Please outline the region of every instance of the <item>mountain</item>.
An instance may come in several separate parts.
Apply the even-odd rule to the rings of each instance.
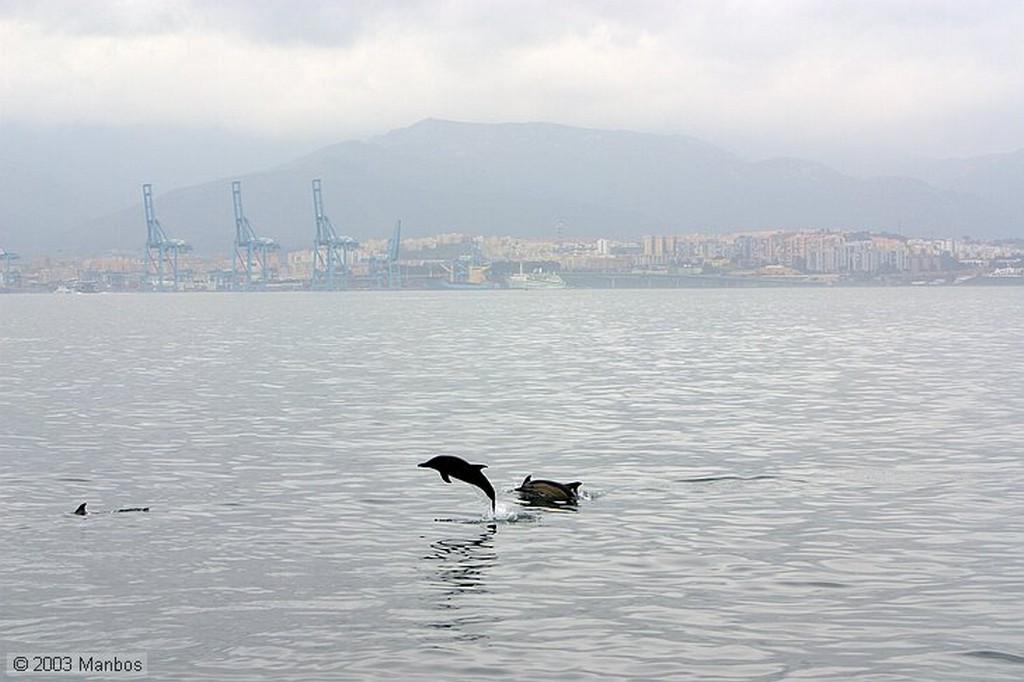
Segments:
[[[234,235],[230,179],[241,179],[246,217],[261,236],[275,237],[287,251],[309,247],[315,234],[310,181],[322,177],[325,211],[340,232],[362,240],[387,238],[394,220],[401,218],[406,236],[423,236],[445,232],[554,237],[556,226],[567,237],[637,238],[645,234],[720,233],[759,229],[841,228],[891,231],[909,235],[997,237],[1024,236],[1024,202],[1014,193],[994,190],[1018,182],[1024,152],[988,163],[977,160],[927,166],[920,177],[857,178],[810,161],[786,158],[752,162],[695,138],[579,128],[545,123],[472,124],[429,119],[366,141],[338,143],[267,171],[187,187],[156,196],[156,213],[170,236],[188,239],[200,253],[229,253]],[[139,250],[146,234],[140,204],[79,225],[67,238],[68,248],[81,251]]]
[[[950,191],[974,196],[1009,210],[1015,218],[1018,228],[1015,232],[1016,236],[1024,236],[1020,228],[1024,207],[1024,148],[1013,153],[984,155],[970,158],[933,160],[919,159],[909,161],[900,169],[903,173],[920,179],[936,187]]]

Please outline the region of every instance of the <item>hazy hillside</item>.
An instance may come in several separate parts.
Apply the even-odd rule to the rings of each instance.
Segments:
[[[583,129],[551,124],[474,124],[427,120],[365,142],[343,142],[268,171],[194,186],[163,194],[156,186],[157,215],[171,235],[187,239],[202,253],[229,252],[234,233],[229,181],[240,178],[247,218],[261,235],[276,237],[287,250],[309,247],[314,231],[310,180],[322,177],[326,212],[340,231],[360,239],[386,238],[395,219],[401,218],[407,235],[425,235],[448,231],[529,236],[553,236],[557,223],[565,236],[632,238],[652,233],[725,232],[752,229],[827,227],[895,231],[910,235],[1024,236],[1024,201],[1011,188],[1020,181],[1024,152],[987,162],[977,159],[920,168],[925,180],[895,177],[858,179],[812,162],[792,158],[750,162],[722,149],[688,137]],[[79,251],[138,250],[145,236],[141,205],[134,205],[79,227],[69,237],[69,248]]]
[[[1021,222],[1024,217],[1024,149],[1012,153],[987,155],[963,159],[919,160],[906,166],[905,173],[940,188],[973,195],[1010,210],[1017,220],[1016,236],[1022,236]]]

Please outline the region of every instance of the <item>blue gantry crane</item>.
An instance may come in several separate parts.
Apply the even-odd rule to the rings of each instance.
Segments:
[[[257,236],[244,214],[241,195],[241,181],[232,181],[232,192],[236,229],[235,246],[235,256],[232,269],[232,286],[244,290],[251,290],[254,285],[254,273],[258,268],[260,276],[256,285],[264,289],[269,279],[269,252],[279,249],[278,243],[272,238]],[[239,270],[244,273],[240,281]]]
[[[0,247],[0,259],[4,264],[4,268],[0,275],[0,284],[7,285],[16,284],[18,279],[11,270],[11,261],[21,258],[19,254],[5,250],[4,248]]]
[[[348,267],[347,252],[359,247],[358,241],[348,236],[338,235],[333,225],[324,212],[320,179],[313,179],[312,184],[316,225],[315,241],[312,253],[313,257],[311,285],[312,289],[334,290],[347,288]]]
[[[160,222],[156,218],[152,193],[152,185],[147,183],[142,186],[147,233],[146,249],[147,253],[147,268],[146,277],[150,287],[155,286],[158,291],[164,291],[165,283],[165,266],[172,275],[173,290],[177,291],[179,287],[179,263],[178,258],[179,252],[186,252],[190,250],[190,245],[182,239],[169,239]]]
[[[486,289],[494,286],[486,277],[491,264],[486,263],[483,256],[481,244],[474,240],[464,244],[467,248],[465,253],[445,263],[441,263],[441,267],[448,273],[449,277],[441,286],[448,288],[469,289]]]
[[[388,239],[385,252],[375,252],[367,261],[369,272],[369,281],[379,288],[398,289],[402,288],[402,278],[399,263],[399,255],[401,240],[401,221],[397,220],[394,226],[392,236]]]
[[[397,220],[394,227],[392,235],[388,242],[387,263],[387,267],[388,289],[399,289],[402,285],[400,268],[398,263],[401,238],[401,220]]]

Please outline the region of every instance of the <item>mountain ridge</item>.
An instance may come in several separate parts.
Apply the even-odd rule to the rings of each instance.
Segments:
[[[719,233],[759,230],[824,228],[896,232],[914,236],[1024,237],[1024,200],[1014,199],[1015,174],[1024,171],[1024,150],[988,159],[945,160],[916,168],[917,177],[889,176],[859,178],[814,161],[789,156],[750,161],[720,147],[689,136],[582,128],[552,123],[472,123],[427,119],[363,141],[341,141],[263,171],[175,189],[162,195],[156,186],[156,213],[170,235],[190,241],[199,253],[230,253],[234,230],[229,181],[241,180],[246,215],[259,234],[276,238],[287,251],[310,247],[314,231],[310,180],[322,178],[325,210],[339,231],[361,240],[386,237],[395,219],[402,219],[406,236],[424,236],[445,232],[554,238],[556,224],[566,237],[632,239],[648,234]],[[74,227],[65,243],[76,251],[139,250],[146,234],[140,202]]]

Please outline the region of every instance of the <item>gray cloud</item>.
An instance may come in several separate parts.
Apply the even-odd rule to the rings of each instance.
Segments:
[[[580,125],[684,133],[768,153],[893,148],[934,156],[1009,150],[1024,145],[1024,4],[1009,1],[845,0],[677,1],[405,0],[362,1],[184,0],[166,2],[9,0],[0,4],[0,41],[5,73],[0,79],[0,123],[182,126],[186,128],[222,128],[248,135],[333,140],[375,133],[430,116],[470,120],[546,120]]]

